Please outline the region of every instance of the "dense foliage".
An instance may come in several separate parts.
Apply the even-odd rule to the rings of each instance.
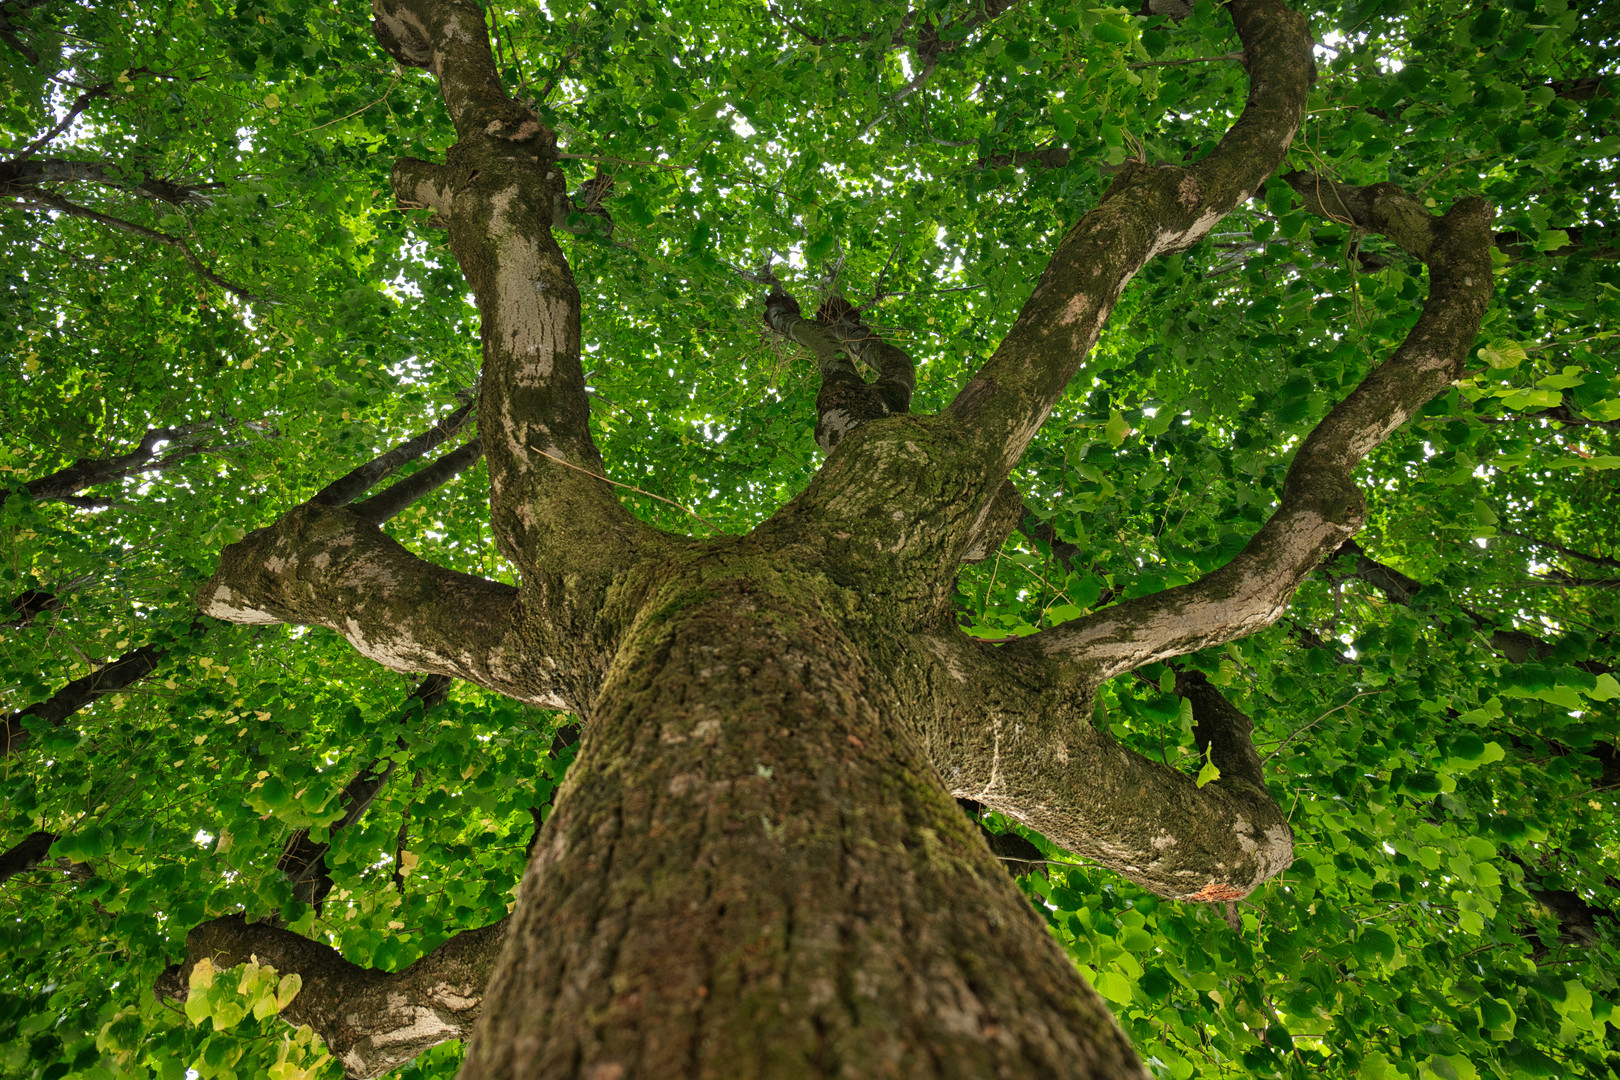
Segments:
[[[20,712],[109,661],[150,648],[152,673],[52,724],[34,717],[0,777],[0,848],[55,833],[48,855],[0,886],[0,1073],[35,1078],[337,1076],[340,1068],[276,1015],[298,983],[264,971],[204,974],[183,1013],[151,992],[197,922],[239,911],[332,943],[351,961],[391,971],[508,910],[530,838],[570,760],[568,721],[463,684],[428,702],[330,633],[199,620],[193,597],[225,546],[452,409],[478,375],[477,319],[460,273],[425,214],[396,209],[387,174],[396,156],[436,157],[453,139],[431,75],[399,69],[376,47],[364,8],[255,0],[128,4],[0,3],[0,305],[0,483],[0,707]],[[1618,13],[1558,0],[1323,0],[1310,5],[1320,72],[1288,168],[1355,185],[1392,180],[1436,208],[1477,193],[1497,206],[1496,292],[1470,374],[1368,459],[1369,523],[1354,548],[1323,565],[1272,629],[1185,659],[1254,719],[1273,794],[1291,814],[1300,860],[1238,905],[1166,903],[1056,850],[1022,884],[1160,1077],[1609,1076],[1620,1070],[1618,875],[1620,477],[1620,306]],[[777,3],[557,1],[487,8],[506,81],[558,132],[578,208],[566,249],[583,295],[594,433],[627,506],[660,525],[699,535],[745,531],[802,488],[814,468],[815,366],[760,323],[768,267],[805,300],[838,290],[919,362],[915,412],[940,408],[1008,329],[1054,244],[1129,158],[1177,163],[1206,151],[1242,108],[1246,84],[1229,21],[1208,0],[1127,10],[1082,0]],[[1280,175],[1195,249],[1148,264],[1015,476],[1033,515],[1000,552],[960,574],[961,622],[977,635],[1009,638],[1189,580],[1228,559],[1268,515],[1293,446],[1409,329],[1423,293],[1422,268],[1387,241],[1317,214]],[[487,479],[479,466],[411,506],[389,530],[440,564],[511,581],[489,540]],[[1128,746],[1199,770],[1175,669],[1121,676],[1100,695],[1097,718]],[[316,909],[280,869],[296,829],[323,843],[334,889]],[[82,461],[130,454],[151,429],[174,429],[100,484],[56,493],[24,486]],[[343,792],[359,773],[392,769],[364,816],[349,822]],[[448,1077],[460,1057],[450,1042],[398,1074]]]

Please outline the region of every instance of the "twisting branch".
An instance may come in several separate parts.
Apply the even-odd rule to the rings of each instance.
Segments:
[[[568,570],[579,582],[608,580],[661,535],[629,513],[599,480],[605,470],[589,429],[590,406],[581,365],[580,295],[553,231],[558,205],[568,202],[554,135],[522,103],[512,100],[501,87],[481,9],[469,0],[377,0],[373,28],[380,44],[401,64],[432,69],[458,136],[443,165],[406,158],[396,160],[391,180],[400,205],[430,207],[448,228],[450,248],[467,279],[479,308],[483,352],[480,429],[491,480],[491,517],[497,548],[527,574]]]
[[[915,369],[909,354],[886,342],[859,320],[858,313],[843,297],[833,294],[817,311],[815,320],[804,319],[796,300],[775,287],[765,302],[764,320],[771,329],[813,353],[822,379],[817,398],[816,442],[828,452],[850,431],[865,422],[908,411],[915,382]],[[867,384],[851,358],[857,358],[878,372],[875,382]]]
[[[1316,426],[1294,457],[1275,514],[1230,563],[1192,583],[1128,601],[1025,639],[1007,648],[1073,662],[1067,677],[1078,680],[1104,679],[1142,665],[1250,634],[1279,618],[1303,577],[1358,529],[1364,516],[1364,499],[1352,480],[1353,471],[1365,455],[1461,374],[1468,350],[1478,331],[1491,290],[1489,206],[1479,199],[1463,199],[1442,218],[1432,217],[1415,199],[1391,183],[1340,193],[1312,205],[1351,213],[1359,227],[1379,230],[1430,266],[1430,293],[1417,323],[1402,345]]]
[[[919,642],[940,661],[940,688],[947,701],[938,717],[923,723],[928,754],[954,795],[974,801],[1019,821],[1074,854],[1097,862],[1162,897],[1205,902],[1240,899],[1292,863],[1292,835],[1285,816],[1265,786],[1251,747],[1243,747],[1252,728],[1243,714],[1191,674],[1176,689],[1191,696],[1201,745],[1212,745],[1223,776],[1200,787],[1190,775],[1118,744],[1106,730],[1089,723],[1091,694],[1080,700],[1050,685],[1043,665],[1023,663],[1010,645],[994,646],[957,636],[939,636]]]
[[[30,189],[23,194],[13,195],[21,201],[55,210],[67,216],[85,219],[165,245],[179,252],[194,272],[201,280],[220,288],[246,302],[253,302],[256,298],[254,294],[218,275],[201,260],[186,241],[178,237],[88,208],[42,190]]]
[[[1190,167],[1129,165],[1113,182],[1100,205],[1081,219],[1061,241],[1013,327],[994,354],[951,403],[945,415],[991,457],[975,459],[974,466],[984,477],[981,498],[988,498],[1022,454],[1089,351],[1128,281],[1154,255],[1182,250],[1202,240],[1217,222],[1248,198],[1276,168],[1301,125],[1308,88],[1314,78],[1312,38],[1304,18],[1280,0],[1237,0],[1228,6],[1247,58],[1251,92],[1244,112],[1209,156]]]

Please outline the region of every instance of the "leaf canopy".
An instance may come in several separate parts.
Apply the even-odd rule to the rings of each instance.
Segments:
[[[399,69],[375,46],[363,7],[188,0],[168,5],[5,4],[0,22],[0,195],[0,411],[7,496],[0,513],[0,702],[21,711],[114,657],[155,646],[153,674],[54,725],[38,721],[0,779],[0,843],[52,832],[49,860],[0,889],[0,1072],[36,1078],[338,1076],[314,1038],[277,1018],[299,988],[270,969],[193,976],[183,1015],[150,993],[195,923],[238,910],[332,943],[351,961],[393,972],[504,911],[571,752],[555,735],[569,720],[462,684],[431,708],[332,633],[197,622],[193,597],[224,547],[451,409],[479,372],[477,315],[440,230],[393,202],[387,170],[403,154],[436,160],[454,138],[431,75]],[[1610,1076],[1620,1065],[1615,948],[1620,402],[1615,8],[1553,0],[1317,0],[1318,80],[1287,168],[1354,185],[1393,181],[1440,210],[1473,193],[1496,204],[1495,298],[1468,374],[1365,463],[1370,519],[1359,546],[1322,566],[1275,628],[1187,659],[1254,719],[1272,793],[1290,810],[1301,856],[1287,874],[1237,906],[1163,902],[1034,838],[1051,863],[1023,884],[1160,1077]],[[816,465],[814,364],[760,325],[763,270],[808,297],[839,291],[919,363],[914,412],[941,409],[1007,332],[1057,241],[1130,159],[1176,163],[1205,154],[1241,110],[1247,85],[1230,24],[1208,0],[1128,9],[1086,2],[592,3],[489,7],[503,78],[558,133],[576,206],[566,250],[582,293],[593,433],[627,507],[660,526],[699,535],[745,532],[805,486]],[[963,622],[976,636],[1013,638],[1185,582],[1229,560],[1268,515],[1297,442],[1410,328],[1424,292],[1423,268],[1390,241],[1319,216],[1279,174],[1194,250],[1157,259],[1141,274],[1015,474],[1046,539],[1018,536],[958,579]],[[392,521],[391,534],[439,564],[510,582],[489,538],[487,476],[475,468]],[[1207,780],[1173,671],[1161,666],[1117,678],[1100,692],[1097,719],[1123,743]],[[140,468],[62,499],[31,496],[25,482],[131,451],[151,429],[180,429]],[[276,867],[296,829],[323,844],[334,889],[318,913]],[[381,759],[395,770],[362,819],[339,829],[350,779]],[[451,1076],[460,1050],[447,1043],[397,1075]]]

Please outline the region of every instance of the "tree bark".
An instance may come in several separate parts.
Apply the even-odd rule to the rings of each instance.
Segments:
[[[629,637],[591,715],[580,750],[524,881],[508,947],[493,979],[463,1077],[770,1077],[1139,1077],[1145,1074],[1099,998],[1086,985],[948,794],[907,720],[906,694],[877,657],[888,650],[806,603],[827,586],[756,560],[714,557],[697,562],[660,592],[656,609]]]

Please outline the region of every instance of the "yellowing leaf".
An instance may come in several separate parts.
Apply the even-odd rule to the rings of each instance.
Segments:
[[[275,994],[277,1010],[283,1009],[294,1000],[301,988],[301,976],[295,972],[283,976],[280,980]]]
[[[188,980],[190,990],[205,990],[213,984],[215,973],[214,965],[209,957],[202,957],[193,967]]]
[[[1505,369],[1514,367],[1528,358],[1528,354],[1520,343],[1509,341],[1498,341],[1479,349],[1476,355],[1492,368]]]

